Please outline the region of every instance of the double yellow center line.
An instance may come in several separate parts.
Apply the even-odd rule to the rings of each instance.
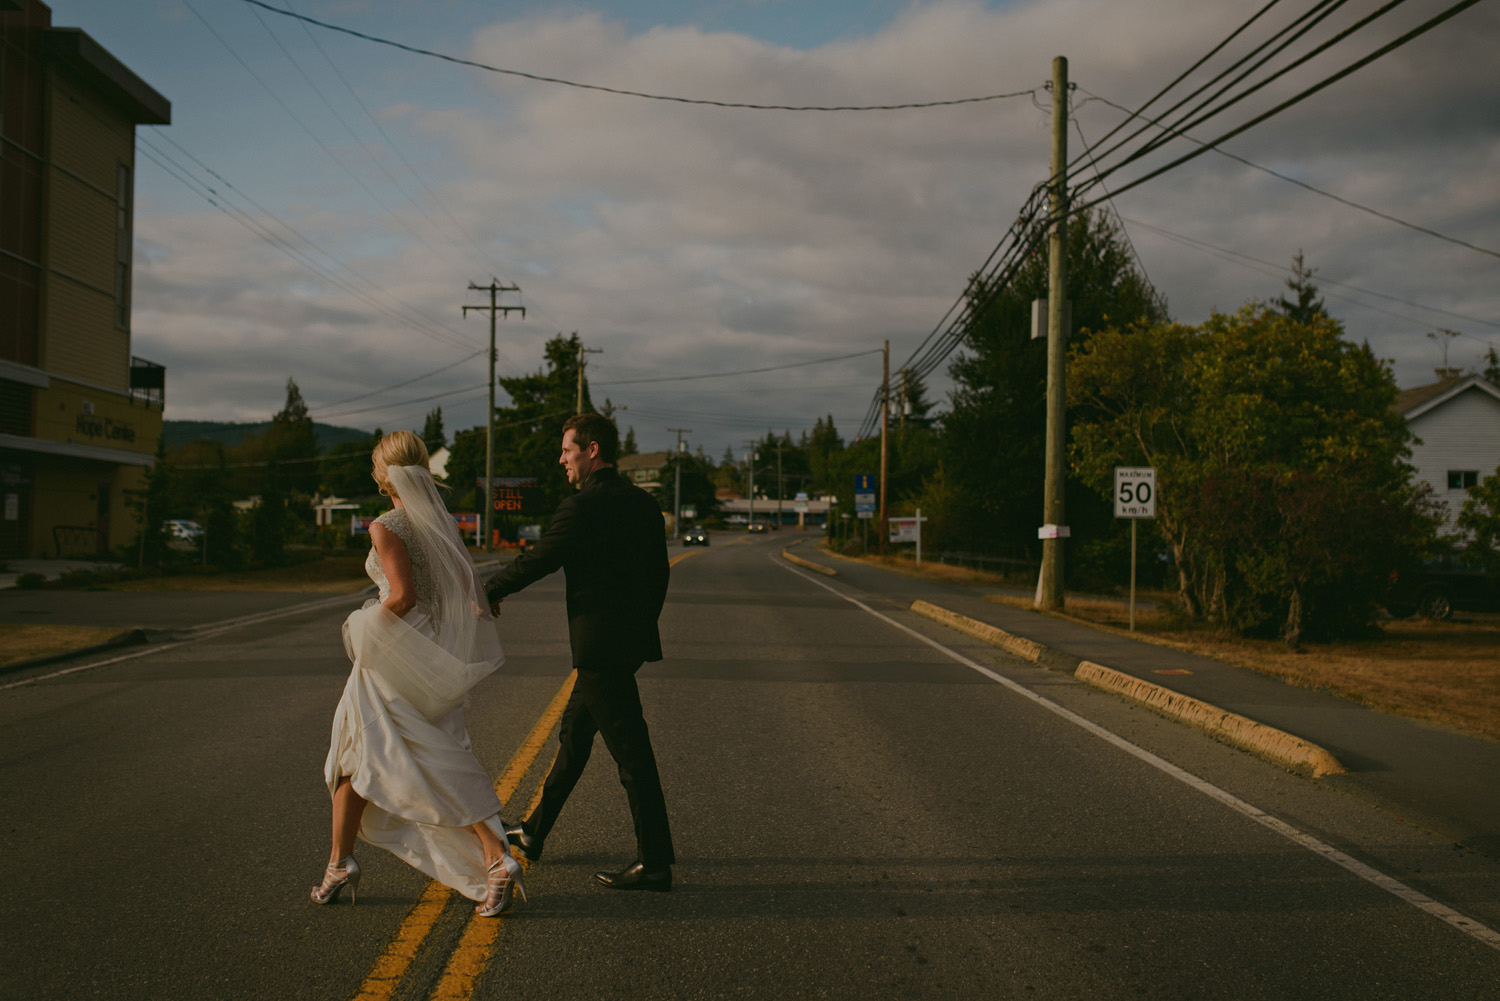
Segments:
[[[453,895],[451,888],[431,880],[363,981],[353,1001],[387,1001],[392,997]],[[477,979],[487,967],[504,925],[504,916],[485,919],[472,914],[428,1001],[469,1001]],[[576,671],[570,673],[494,784],[500,802],[508,802],[536,760],[567,705],[576,677]],[[527,809],[516,818],[531,816],[540,801],[543,787],[540,783]],[[670,567],[699,552],[694,550],[669,559]],[[517,856],[524,870],[528,867],[525,859]]]

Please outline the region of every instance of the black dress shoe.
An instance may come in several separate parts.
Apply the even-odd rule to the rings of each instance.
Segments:
[[[595,880],[607,887],[626,890],[643,890],[657,892],[670,892],[672,879],[670,867],[663,867],[659,869],[647,870],[642,862],[636,861],[622,870],[614,871],[600,871],[595,874]]]
[[[512,824],[506,823],[504,827],[507,839],[512,847],[519,850],[529,861],[538,861],[543,850],[543,839],[535,837],[526,831],[523,824]]]

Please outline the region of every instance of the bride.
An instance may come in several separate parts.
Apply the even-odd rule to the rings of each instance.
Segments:
[[[373,478],[395,507],[371,524],[372,548],[365,565],[380,594],[345,620],[343,641],[354,665],[334,716],[331,744],[323,772],[332,798],[332,848],[323,881],[310,892],[313,903],[331,904],[347,884],[353,902],[362,872],[352,855],[356,834],[479,903],[475,912],[494,917],[511,904],[513,890],[526,900],[519,863],[510,855],[494,785],[472,752],[462,710],[466,692],[504,662],[496,624],[473,563],[430,475],[427,448],[412,431],[386,434],[373,451]]]

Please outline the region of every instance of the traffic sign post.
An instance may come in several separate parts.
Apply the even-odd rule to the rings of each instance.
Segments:
[[[920,508],[916,508],[915,517],[892,517],[888,519],[889,531],[889,542],[894,543],[914,542],[916,546],[915,557],[916,565],[920,566],[921,560],[921,524],[928,519],[921,516]]]
[[[861,520],[863,548],[868,551],[868,522],[875,517],[876,507],[875,478],[873,474],[856,474],[854,495],[856,517]]]
[[[1139,520],[1156,518],[1156,470],[1152,467],[1115,467],[1115,488],[1114,495],[1115,517],[1131,519],[1131,560],[1129,626],[1130,631],[1135,631],[1136,580],[1137,574],[1137,528]]]

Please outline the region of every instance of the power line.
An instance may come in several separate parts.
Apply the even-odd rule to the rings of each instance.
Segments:
[[[579,82],[499,67],[406,44],[326,22],[256,0],[241,0],[256,7],[326,29],[411,53],[490,72],[581,89],[658,101],[736,109],[757,110],[835,112],[846,111],[886,111],[953,106],[1016,98],[1035,94],[1034,90],[946,100],[876,105],[817,106],[813,105],[774,105],[689,98],[648,93]]]
[[[1295,105],[1429,31],[1481,0],[1460,0],[1460,2],[1343,69],[1213,140],[1206,143],[1200,148],[1125,184],[1113,193],[1119,195],[1198,157],[1209,150]],[[1105,199],[1098,198],[1073,207],[1073,215],[1094,206]],[[1497,256],[1494,251],[1482,251]]]
[[[403,326],[453,346],[470,349],[473,344],[442,327],[434,325],[413,311],[413,319],[378,301],[326,267],[220,194],[212,186],[193,176],[189,170],[143,136],[138,136],[142,154],[166,173],[237,223],[309,269]],[[339,261],[312,241],[225,181],[225,185],[268,216],[273,222],[375,292],[390,297],[383,288]],[[223,181],[222,176],[205,167],[211,175]],[[409,308],[392,297],[398,307]],[[182,147],[168,137],[173,146]]]
[[[361,97],[358,91],[345,76],[309,26],[304,22],[299,25],[307,37],[388,147],[401,162],[453,228],[462,235],[467,245],[466,253],[471,261],[479,266],[481,271],[494,270],[481,254],[479,243],[461,221],[450,212],[446,204],[428,184]],[[405,188],[390,173],[386,172],[394,184],[405,193]],[[422,212],[420,204],[408,194],[408,200]],[[385,172],[385,167],[371,154],[371,159]]]
[[[1459,246],[1492,256],[1500,257],[1500,252],[1472,244],[1421,225],[1415,224],[1253,162],[1241,156],[1216,147],[1211,147],[1215,153],[1319,195],[1379,218]],[[1108,99],[1079,88],[1092,99],[1128,114],[1136,114]],[[1184,133],[1176,132],[1175,134],[1201,146],[1209,147],[1209,144]],[[1166,130],[1170,127],[1151,119],[1144,119],[1150,123]]]
[[[1192,116],[1275,57],[1342,6],[1348,0],[1320,0],[1312,8],[1170,107],[1158,117],[1169,116],[1273,45],[1271,51],[1180,118],[1180,122]],[[1254,85],[1213,111],[1200,117],[1194,124],[1203,122],[1222,112],[1316,55],[1352,32],[1374,20],[1406,0],[1392,0],[1386,6],[1261,82]],[[1162,143],[1158,137],[1150,140],[1120,163],[1100,173],[1100,180],[1120,167],[1146,155]],[[1143,125],[1109,149],[1094,155],[1095,160],[1103,160],[1146,130]],[[1277,41],[1290,32],[1291,36],[1275,45]]]
[[[322,407],[329,409],[345,404],[360,400],[412,384],[466,363],[484,354],[484,348],[474,353],[448,365],[432,371],[395,384],[325,404]]]
[[[1258,268],[1253,269],[1265,274],[1284,275],[1287,269],[1282,265],[1177,233],[1134,219],[1129,219],[1131,224],[1184,244],[1243,261],[1265,266],[1269,271]],[[1319,275],[1319,287],[1334,286],[1418,309],[1500,329],[1500,323],[1448,310],[1339,281]],[[1339,298],[1372,309],[1410,320],[1411,318],[1344,296]]]
[[[850,359],[874,353],[880,353],[880,349],[871,349],[845,355],[750,369],[679,376],[668,376],[634,379],[603,381],[590,381],[590,386],[604,386],[686,381],[737,376],[770,372],[815,365]]]

